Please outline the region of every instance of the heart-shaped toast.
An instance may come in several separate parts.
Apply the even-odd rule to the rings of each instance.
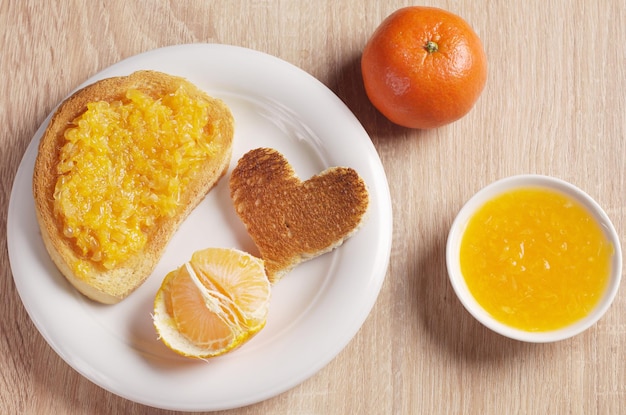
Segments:
[[[343,167],[331,167],[305,181],[300,180],[286,158],[276,150],[268,148],[257,148],[246,153],[238,162],[230,177],[230,192],[236,211],[257,247],[264,262],[267,275],[273,284],[298,264],[332,250],[340,245],[360,227],[364,220],[369,204],[369,194],[364,182],[354,169]]]

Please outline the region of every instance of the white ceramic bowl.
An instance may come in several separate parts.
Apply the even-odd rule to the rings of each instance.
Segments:
[[[618,236],[609,218],[600,206],[587,194],[573,185],[557,178],[539,175],[518,175],[499,180],[487,186],[474,195],[462,208],[453,223],[448,236],[446,251],[446,258],[449,277],[454,290],[463,305],[477,320],[490,329],[504,336],[521,341],[539,343],[559,341],[581,333],[599,320],[609,308],[618,290],[622,272],[622,252]],[[484,203],[500,194],[521,187],[541,187],[559,191],[576,200],[586,207],[603,229],[609,241],[613,244],[614,250],[610,279],[603,295],[596,307],[584,318],[571,325],[557,330],[541,332],[529,332],[508,326],[494,319],[474,298],[468,289],[460,268],[460,250],[461,240],[469,220]]]

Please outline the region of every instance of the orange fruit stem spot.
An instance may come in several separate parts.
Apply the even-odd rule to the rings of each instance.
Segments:
[[[429,40],[424,47],[429,54],[431,54],[438,51],[438,47],[437,43],[431,40]]]

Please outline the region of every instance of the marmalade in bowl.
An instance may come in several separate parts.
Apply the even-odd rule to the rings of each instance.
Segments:
[[[181,193],[205,161],[216,153],[210,128],[206,128],[209,120],[209,103],[191,97],[183,86],[175,92],[156,99],[138,90],[127,90],[125,102],[90,102],[85,112],[65,131],[65,143],[60,151],[60,161],[57,167],[58,178],[54,194],[54,210],[61,220],[65,236],[74,240],[77,252],[109,269],[138,252],[145,246],[150,228],[161,219],[174,216],[178,209]]]
[[[523,188],[506,192],[485,203],[470,220],[462,237],[460,252],[461,271],[469,290],[479,304],[497,320],[511,327],[527,331],[548,331],[565,327],[584,317],[597,305],[608,283],[614,249],[597,221],[580,203],[562,193],[542,188]]]

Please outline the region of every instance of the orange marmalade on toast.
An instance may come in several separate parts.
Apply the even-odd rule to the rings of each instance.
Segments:
[[[209,102],[192,98],[183,86],[175,92],[156,100],[141,91],[132,89],[127,91],[125,102],[93,102],[88,104],[86,112],[79,116],[65,132],[65,142],[60,151],[60,159],[57,169],[58,176],[54,193],[54,212],[61,220],[65,237],[73,239],[78,253],[109,269],[142,250],[147,241],[147,230],[162,218],[174,216],[178,209],[180,194],[206,160],[217,152],[212,139],[212,129],[206,127],[209,120]]]

